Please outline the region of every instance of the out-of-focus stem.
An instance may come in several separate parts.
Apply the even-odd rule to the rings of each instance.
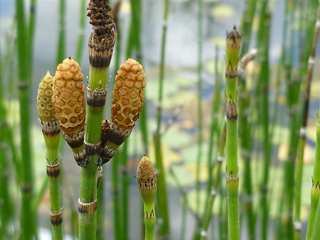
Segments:
[[[219,149],[217,159],[216,161],[217,163],[214,170],[214,181],[211,192],[209,197],[208,204],[204,217],[202,225],[201,236],[201,240],[206,240],[207,238],[207,234],[208,228],[212,215],[212,210],[215,198],[216,197],[218,193],[218,189],[220,185],[221,177],[221,167],[223,159],[223,154],[225,146],[226,140],[226,124],[224,124],[223,129],[221,133],[220,140]]]
[[[165,67],[165,48],[167,28],[167,21],[169,10],[169,0],[165,0],[165,4],[164,8],[163,19],[164,23],[163,23],[161,43],[160,73],[159,78],[159,85],[158,102],[159,106],[157,109],[157,115],[156,119],[157,127],[154,138],[154,143],[156,164],[156,168],[159,172],[157,179],[158,192],[157,196],[158,210],[158,219],[161,219],[160,232],[160,236],[164,239],[170,239],[169,209],[168,204],[166,185],[164,169],[163,162],[162,150],[161,139],[161,130],[162,106],[163,90],[163,86]]]
[[[300,207],[301,207],[301,192],[302,180],[303,166],[304,150],[306,138],[306,133],[307,123],[309,108],[309,101],[311,84],[313,73],[314,58],[315,58],[317,44],[319,38],[320,26],[318,23],[320,20],[320,8],[318,14],[318,20],[315,27],[315,32],[313,40],[312,48],[308,63],[308,69],[306,83],[306,89],[302,125],[300,131],[300,139],[298,147],[298,157],[296,177],[295,205],[295,216],[294,220],[295,222],[294,226],[295,240],[300,240],[301,236]]]

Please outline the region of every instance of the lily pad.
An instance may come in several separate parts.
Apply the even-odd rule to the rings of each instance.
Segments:
[[[184,88],[191,87],[195,85],[196,83],[196,82],[195,78],[191,78],[193,77],[189,75],[191,74],[186,75],[188,74],[181,74],[174,76],[172,79],[172,81],[176,83],[179,87]]]
[[[158,91],[159,85],[158,81],[150,81],[149,80],[148,85],[146,88],[146,96],[148,100],[158,101]],[[166,98],[175,94],[180,90],[179,86],[174,82],[168,81],[164,81],[163,88],[163,99],[167,99]]]
[[[223,4],[215,6],[212,9],[212,15],[217,18],[229,18],[233,16],[235,12],[234,8],[228,5],[221,5]]]
[[[191,143],[192,141],[192,136],[189,134],[183,131],[174,129],[175,128],[171,128],[168,132],[166,132],[163,138],[163,143],[168,145],[172,147],[170,148],[180,148],[185,146]]]
[[[172,150],[170,146],[166,144],[162,144],[162,149],[163,163],[166,168],[168,168],[173,163],[179,163],[181,162],[181,158],[180,154]],[[149,157],[150,159],[154,164],[155,160],[155,154],[153,142],[150,146],[149,144]]]
[[[130,14],[131,12],[131,6],[130,1],[122,1],[120,5],[120,13],[125,14]]]
[[[222,49],[224,49],[226,45],[226,38],[224,37],[215,37],[210,39],[210,43],[214,46],[218,47]]]
[[[182,187],[186,187],[191,186],[195,183],[195,179],[190,175],[190,171],[189,170],[184,168],[181,166],[172,166],[172,170],[175,176],[175,177],[171,174],[168,170],[167,173],[167,183],[173,186],[177,186],[177,183],[175,178],[176,177],[178,179],[179,183]]]
[[[201,163],[199,169],[200,167],[200,177],[199,175],[200,182],[207,182],[208,178],[208,165],[205,163]],[[183,165],[184,168],[189,170],[191,176],[195,179],[196,179],[197,172],[196,174],[197,164],[195,163],[187,163]]]
[[[188,192],[187,197],[189,206],[191,211],[196,212],[197,205],[196,207],[197,199],[197,191],[195,190],[191,190],[193,191]],[[198,213],[203,214],[205,209],[205,204],[207,195],[205,190],[200,190],[199,193],[200,201],[200,205]]]
[[[163,99],[163,108],[168,109],[174,109],[178,107],[183,106],[187,103],[189,102],[193,102],[194,96],[195,98],[195,93],[190,91],[182,91],[170,97]]]
[[[194,145],[190,146],[183,150],[182,154],[182,158],[184,162],[189,163],[195,163],[197,162],[198,146],[197,144],[192,144]],[[201,162],[204,163],[206,162],[208,154],[208,145],[206,144],[205,143],[202,147],[202,153]]]

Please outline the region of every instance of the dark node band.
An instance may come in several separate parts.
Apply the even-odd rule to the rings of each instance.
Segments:
[[[86,214],[95,212],[97,208],[97,203],[96,201],[89,203],[82,203],[79,198],[78,201],[78,212],[82,214]]]
[[[29,88],[29,83],[25,81],[19,81],[17,84],[18,89],[22,90],[25,89]]]
[[[89,55],[89,61],[91,66],[98,68],[102,68],[107,67],[110,65],[111,57],[105,58],[107,57],[102,57],[98,56],[90,57]]]
[[[59,135],[60,131],[60,129],[53,131],[51,131],[49,132],[44,129],[42,129],[43,136],[44,135],[54,137],[52,136],[56,136]]]
[[[51,214],[50,217],[51,223],[53,226],[57,226],[62,224],[62,214],[61,212],[57,214]]]
[[[59,177],[60,173],[60,165],[59,163],[55,165],[51,165],[47,164],[46,169],[48,177],[52,177],[54,178]]]
[[[89,156],[100,155],[101,151],[101,142],[94,144],[89,143],[85,142],[85,152],[87,157]]]
[[[90,89],[88,89],[87,96],[87,104],[91,107],[103,107],[105,105],[106,97],[106,91],[102,90],[103,91],[96,91],[96,89],[93,93]]]
[[[239,76],[236,74],[225,74],[226,79],[227,78],[232,78],[230,79],[235,78],[236,78]]]
[[[23,184],[21,187],[21,191],[25,193],[27,193],[31,191],[32,190],[32,186],[29,184]]]

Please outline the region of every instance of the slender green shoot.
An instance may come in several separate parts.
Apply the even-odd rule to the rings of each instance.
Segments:
[[[228,228],[230,240],[240,240],[239,207],[238,190],[239,186],[238,163],[238,124],[237,117],[238,119],[237,86],[237,75],[241,41],[241,37],[234,26],[234,29],[227,35],[226,44],[226,58],[225,62],[226,66],[226,93],[225,91],[226,99],[226,122],[227,127],[226,142],[226,156],[227,168],[226,166],[227,174],[226,178],[227,188],[228,210]]]

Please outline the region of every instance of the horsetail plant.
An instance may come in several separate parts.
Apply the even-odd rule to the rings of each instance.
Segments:
[[[226,140],[226,168],[227,172],[226,181],[227,185],[228,213],[228,231],[230,240],[240,240],[239,213],[239,207],[238,190],[239,186],[238,163],[238,131],[237,88],[237,75],[241,41],[242,36],[237,32],[235,25],[234,28],[230,33],[227,33],[226,44],[226,57],[225,61],[226,69],[225,75],[226,81],[226,88],[225,92],[226,100],[226,122],[227,127]]]
[[[77,62],[69,58],[59,65],[54,80],[53,90],[54,94],[52,99],[56,109],[57,117],[65,139],[73,150],[75,158],[79,166],[83,167],[81,175],[80,197],[78,201],[80,239],[95,239],[96,231],[97,184],[99,181],[99,170],[101,165],[109,161],[114,155],[117,149],[126,139],[130,134],[140,114],[144,100],[145,75],[140,64],[131,58],[121,65],[117,75],[113,93],[114,93],[111,120],[102,120],[102,112],[105,101],[106,93],[101,87],[102,70],[97,67],[91,66],[91,71],[96,71],[91,76],[100,81],[99,85],[95,81],[90,85],[90,80],[88,87],[88,98],[87,102],[88,106],[85,141],[84,138],[84,130],[85,120],[84,113],[86,112],[84,95],[85,89],[82,82],[83,78],[80,67]],[[112,57],[107,54],[99,54],[99,49],[91,49],[94,56],[90,56],[93,64],[100,66],[104,63],[110,64],[110,60],[103,57]],[[92,93],[92,86],[98,86]],[[95,35],[90,39],[94,41]],[[109,67],[104,67],[107,72]],[[99,138],[97,141],[97,134]]]
[[[152,164],[148,157],[143,156],[138,166],[136,179],[137,181],[139,190],[143,200],[144,206],[144,212],[145,234],[145,240],[154,240],[155,232],[156,217],[155,206],[155,199],[157,187],[157,178],[155,169]]]
[[[39,85],[38,91],[37,102],[37,108],[40,124],[41,122],[42,130],[46,146],[46,166],[49,183],[50,205],[50,216],[52,228],[53,239],[58,240],[63,239],[62,216],[61,196],[60,191],[60,167],[59,154],[60,128],[58,120],[55,115],[55,109],[51,100],[53,93],[52,89],[53,81],[52,77],[48,71],[46,75],[42,80]]]

